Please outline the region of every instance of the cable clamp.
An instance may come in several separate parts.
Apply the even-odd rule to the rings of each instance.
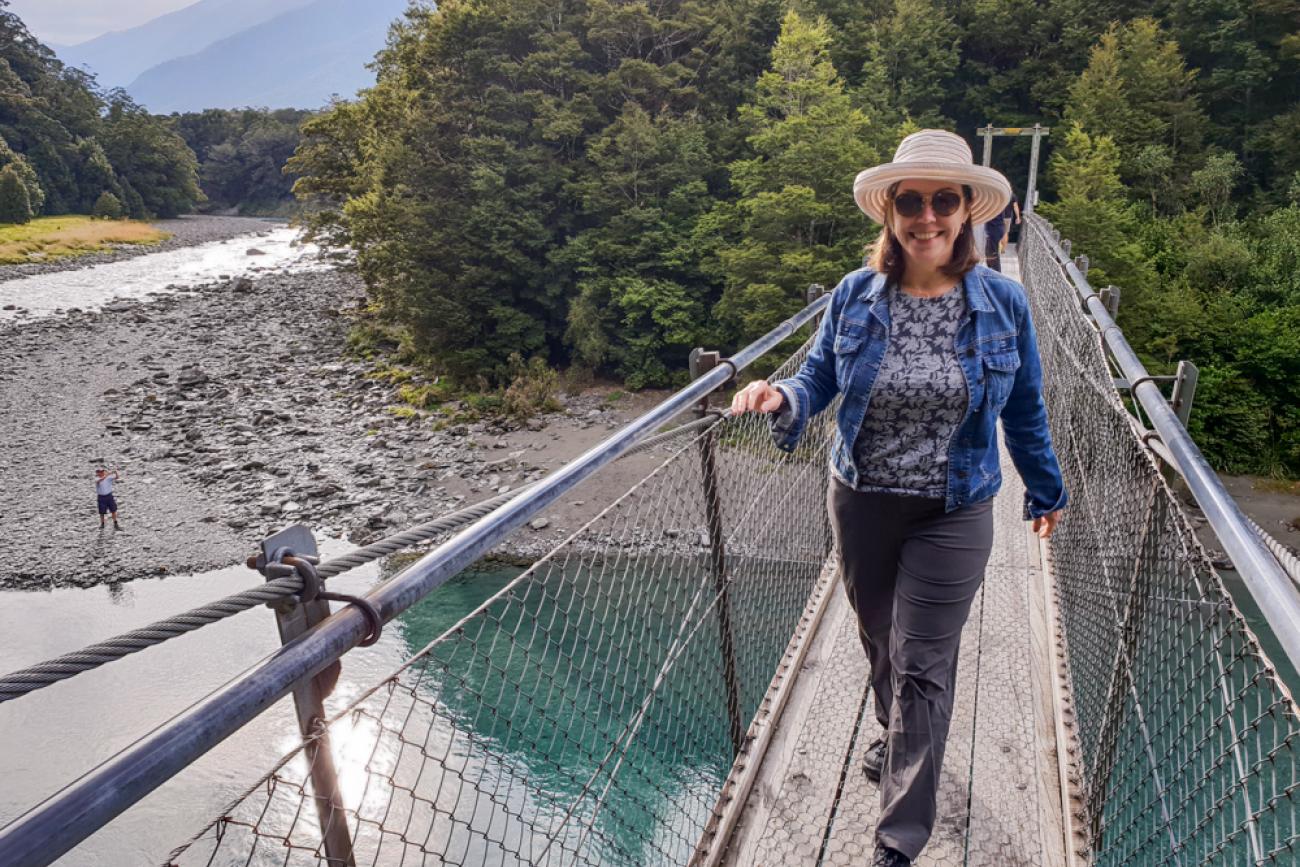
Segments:
[[[1144,382],[1150,382],[1156,385],[1163,378],[1151,375],[1142,375],[1128,382],[1128,391],[1135,396],[1137,387]]]
[[[369,630],[365,638],[361,640],[358,646],[367,647],[378,642],[382,634],[384,622],[381,614],[374,604],[367,599],[346,594],[330,592],[321,592],[317,595],[317,599],[347,603],[356,606],[366,618],[369,624]]]
[[[335,601],[355,605],[367,619],[369,626],[368,632],[358,646],[367,647],[375,644],[381,636],[384,622],[380,612],[369,600],[351,595],[326,591],[323,582],[315,568],[318,558],[293,557],[293,565],[297,573],[302,577],[304,584],[301,600],[303,604],[315,601]]]

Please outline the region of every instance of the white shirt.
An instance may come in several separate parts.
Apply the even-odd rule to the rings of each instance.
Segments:
[[[114,483],[114,479],[111,475],[107,475],[100,479],[96,479],[96,489],[98,495],[109,495],[113,493]]]

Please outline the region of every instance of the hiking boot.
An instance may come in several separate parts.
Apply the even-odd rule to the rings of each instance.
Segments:
[[[879,782],[882,774],[885,757],[885,743],[883,739],[877,737],[869,746],[865,752],[863,760],[863,771],[867,778],[874,782]]]
[[[870,867],[909,867],[912,861],[898,851],[877,843]]]

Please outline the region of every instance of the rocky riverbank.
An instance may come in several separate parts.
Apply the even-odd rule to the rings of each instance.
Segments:
[[[209,285],[194,293],[110,304],[100,313],[79,312],[0,328],[0,439],[11,445],[0,456],[7,494],[0,501],[0,587],[81,586],[208,569],[243,559],[267,532],[295,521],[360,544],[536,479],[584,450],[656,398],[651,394],[610,401],[608,390],[563,397],[565,409],[521,426],[487,420],[437,425],[431,419],[394,414],[395,387],[345,352],[345,337],[363,289],[354,274],[338,270],[307,274],[276,274]],[[609,501],[607,495],[566,498],[509,544],[509,554],[539,555]],[[123,530],[98,529],[91,474],[97,464],[121,470],[117,491]],[[621,491],[656,460],[648,454],[614,466],[589,483]]]
[[[149,245],[122,244],[108,251],[52,260],[14,265],[0,265],[0,282],[28,276],[74,270],[159,252],[232,238],[237,236],[266,231],[285,222],[260,218],[199,215],[188,215],[177,218],[155,221],[151,224],[170,234],[169,238],[157,244]]]

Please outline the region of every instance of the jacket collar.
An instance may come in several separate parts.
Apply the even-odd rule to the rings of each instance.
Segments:
[[[984,267],[977,264],[965,274],[962,281],[967,303],[968,309],[972,311],[983,312],[993,312],[994,308],[989,301],[985,286]]]

